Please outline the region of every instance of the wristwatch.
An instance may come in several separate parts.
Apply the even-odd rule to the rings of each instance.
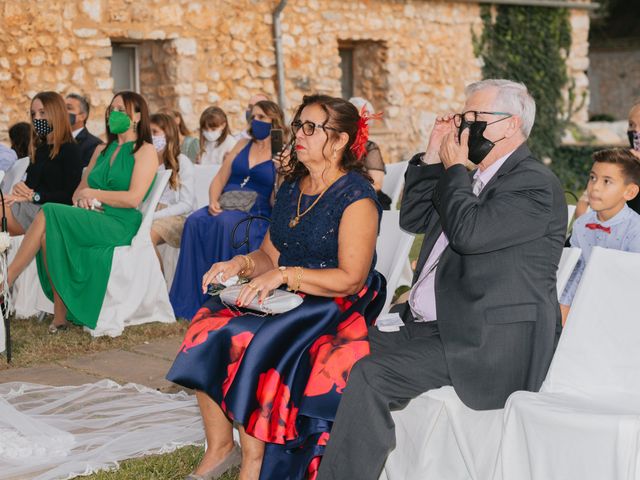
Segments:
[[[34,191],[33,195],[32,196],[32,202],[34,203],[38,203],[41,199],[41,197],[39,193]]]

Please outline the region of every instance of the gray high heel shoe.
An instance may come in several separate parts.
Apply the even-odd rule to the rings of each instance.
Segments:
[[[227,471],[233,467],[240,465],[241,461],[241,451],[239,445],[235,444],[233,448],[227,456],[215,467],[211,470],[200,475],[192,473],[185,477],[185,480],[215,480],[224,475]]]

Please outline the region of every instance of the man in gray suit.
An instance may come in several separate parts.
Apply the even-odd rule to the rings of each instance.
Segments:
[[[469,85],[463,113],[437,118],[426,153],[414,156],[406,172],[400,222],[403,229],[416,233],[426,233],[408,303],[399,307],[405,325],[396,333],[382,333],[374,327],[370,330],[371,355],[358,362],[351,371],[319,473],[319,480],[377,480],[396,439],[390,411],[405,407],[409,400],[431,389],[452,384],[464,404],[478,410],[502,408],[511,393],[518,390],[538,391],[546,374],[561,329],[556,290],[556,272],[565,239],[567,211],[563,190],[553,173],[534,158],[525,144],[535,119],[535,103],[524,85],[506,80],[487,80]],[[469,161],[478,165],[476,172],[468,172]]]

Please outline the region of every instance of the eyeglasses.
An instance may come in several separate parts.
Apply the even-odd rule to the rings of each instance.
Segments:
[[[312,136],[315,132],[316,128],[324,130],[329,130],[338,131],[337,129],[320,124],[314,123],[310,121],[301,122],[300,120],[292,122],[291,126],[294,136],[301,128],[305,136]]]
[[[453,118],[456,127],[460,127],[463,121],[467,124],[472,123],[478,121],[477,116],[480,115],[501,115],[506,117],[492,122],[488,123],[488,125],[505,119],[513,116],[512,114],[504,112],[497,112],[475,111],[471,110],[466,112],[455,114]]]

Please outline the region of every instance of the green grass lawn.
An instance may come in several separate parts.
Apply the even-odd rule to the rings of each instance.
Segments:
[[[101,472],[88,476],[75,478],[91,480],[181,480],[194,470],[204,453],[204,447],[184,447],[171,453],[160,455],[154,455],[136,459],[132,459],[121,462],[120,469]],[[238,480],[239,468],[234,468],[224,475],[220,480]]]
[[[11,366],[7,365],[3,357],[0,357],[0,371],[12,367],[25,367],[68,359],[83,354],[118,349],[126,350],[140,345],[149,340],[172,337],[182,337],[186,331],[187,322],[177,322],[173,324],[151,323],[135,326],[127,327],[119,337],[113,338],[107,336],[95,338],[78,326],[71,326],[68,330],[52,335],[48,333],[47,328],[52,319],[49,315],[41,323],[35,317],[27,319],[11,319],[11,335],[13,346],[13,357]]]

